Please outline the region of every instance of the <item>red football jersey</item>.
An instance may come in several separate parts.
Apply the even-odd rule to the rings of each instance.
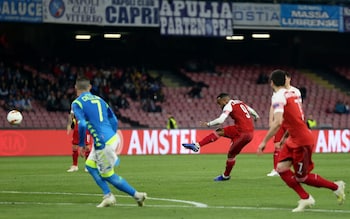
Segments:
[[[230,117],[235,121],[235,125],[238,131],[240,131],[249,132],[254,130],[254,126],[253,122],[252,117],[249,112],[248,109],[247,105],[243,102],[239,100],[230,100],[229,103],[224,106],[223,111],[225,113],[229,113]]]
[[[304,120],[304,115],[301,104],[301,100],[298,95],[293,92],[289,91],[285,89],[280,89],[278,92],[274,93],[272,100],[272,106],[275,112],[283,112],[283,126],[285,126],[288,131],[292,141],[295,144],[294,147],[301,146],[312,145],[314,144],[314,140],[313,136],[311,132],[308,128]]]

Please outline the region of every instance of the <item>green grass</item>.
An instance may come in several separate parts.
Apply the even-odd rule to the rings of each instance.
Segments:
[[[350,218],[350,204],[346,203],[342,206],[337,205],[335,197],[331,191],[305,186],[317,201],[315,207],[302,213],[291,213],[291,209],[297,206],[298,196],[277,177],[265,177],[271,169],[273,155],[269,154],[259,157],[253,154],[240,154],[238,158],[230,181],[222,182],[214,182],[213,178],[222,172],[225,164],[226,156],[222,155],[132,156],[121,156],[121,164],[116,170],[118,174],[122,176],[139,191],[146,191],[149,196],[145,206],[141,208],[137,206],[133,199],[113,188],[118,204],[114,207],[99,209],[95,207],[102,199],[101,193],[89,174],[85,173],[82,160],[80,160],[80,171],[73,173],[65,173],[71,162],[71,157],[0,157],[0,218],[62,218],[66,219],[109,218],[168,218],[199,218],[203,219],[222,218],[306,218],[326,219],[331,218]],[[350,163],[349,154],[315,154],[313,159],[316,165],[315,172],[331,180],[343,180],[350,183]],[[196,207],[197,203],[204,203],[207,207]],[[345,190],[349,197],[349,189]]]

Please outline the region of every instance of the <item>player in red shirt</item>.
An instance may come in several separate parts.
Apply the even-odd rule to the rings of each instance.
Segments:
[[[67,134],[71,134],[70,133],[73,128],[72,145],[72,166],[66,171],[69,172],[73,172],[78,171],[78,167],[79,147],[80,149],[80,155],[85,158],[85,161],[87,159],[90,153],[90,148],[92,143],[92,139],[89,133],[88,132],[86,133],[85,144],[86,146],[81,148],[78,146],[79,142],[78,124],[77,126],[76,121],[76,120],[72,111],[68,117],[67,130]]]
[[[315,204],[315,200],[309,193],[305,191],[301,184],[302,183],[315,187],[327,188],[333,191],[337,198],[338,203],[341,204],[345,201],[345,183],[342,181],[333,182],[326,179],[317,174],[311,173],[314,167],[314,164],[312,160],[312,154],[315,140],[311,132],[304,121],[304,116],[299,97],[285,87],[285,72],[281,70],[274,70],[271,75],[271,85],[274,91],[272,99],[272,105],[274,112],[274,119],[272,124],[262,142],[258,147],[258,153],[261,154],[265,148],[267,143],[276,133],[281,126],[285,126],[289,135],[281,149],[278,159],[277,170],[282,180],[299,195],[300,199],[297,207],[291,211],[298,212],[304,211],[305,208]],[[294,172],[290,169],[293,165]]]
[[[230,174],[234,166],[236,161],[236,157],[245,146],[253,139],[254,127],[252,116],[256,119],[260,118],[259,117],[255,110],[250,107],[243,102],[239,100],[232,100],[229,95],[225,93],[221,93],[221,94],[217,96],[217,103],[222,110],[222,114],[217,118],[209,122],[201,122],[201,126],[208,127],[215,126],[224,123],[225,119],[229,116],[235,121],[235,124],[221,128],[216,129],[214,132],[207,136],[197,143],[187,144],[181,144],[186,148],[190,149],[196,152],[202,147],[206,145],[219,139],[219,137],[223,136],[231,139],[230,148],[227,155],[226,167],[224,173],[213,179],[216,181],[224,181],[230,179]]]
[[[273,163],[273,168],[271,172],[266,175],[269,176],[279,176],[278,172],[276,170],[277,165],[278,161],[278,157],[281,149],[281,147],[285,138],[286,128],[283,126],[281,126],[277,132],[274,137],[274,144]],[[295,93],[302,102],[301,94],[300,90],[290,84],[291,79],[291,75],[287,72],[285,72],[286,74],[286,89],[288,89],[290,91]],[[269,125],[271,126],[273,119],[274,110],[272,106],[270,107],[269,118]]]

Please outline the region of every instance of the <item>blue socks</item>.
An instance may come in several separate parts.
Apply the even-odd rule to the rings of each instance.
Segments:
[[[107,183],[100,175],[97,169],[96,168],[92,168],[88,166],[86,166],[87,169],[94,179],[96,183],[102,190],[104,195],[106,195],[110,193],[111,192]]]
[[[136,191],[133,187],[129,185],[127,181],[120,176],[116,175],[118,174],[114,174],[111,176],[106,178],[102,178],[96,168],[92,168],[88,166],[86,166],[86,167],[98,186],[102,189],[104,195],[106,195],[110,193],[111,192],[107,182],[111,183],[115,188],[128,194],[133,197]]]
[[[112,184],[113,186],[119,190],[124,192],[128,194],[133,197],[136,191],[132,186],[130,186],[126,180],[120,176],[116,174],[113,174],[112,176],[105,178],[108,182]]]

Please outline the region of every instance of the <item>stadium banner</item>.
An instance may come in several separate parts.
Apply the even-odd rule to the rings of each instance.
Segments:
[[[85,25],[131,26],[150,27],[159,27],[159,0],[90,0],[86,1],[80,0],[43,0],[43,21],[50,23],[78,24]]]
[[[161,35],[170,35],[193,36],[206,36],[215,37],[230,36],[233,34],[232,17],[232,3],[223,1],[202,1],[176,0],[172,1],[164,0],[159,0],[160,31]]]
[[[0,0],[0,21],[16,22],[20,22],[41,23],[42,21],[42,0]]]
[[[43,0],[43,22],[54,23],[74,24],[93,25],[103,25],[104,21],[104,14],[105,6],[102,1],[96,0],[83,1],[63,0]]]
[[[281,26],[285,29],[313,30],[324,31],[339,31],[340,27],[341,19],[341,7],[337,6],[315,5],[308,5],[286,4],[281,4]]]
[[[232,15],[234,28],[260,28],[260,29],[265,27],[269,28],[274,27],[280,27],[280,4],[274,4],[252,3],[241,3],[237,2],[232,5],[233,9]]]
[[[170,130],[135,129],[135,130],[118,130],[119,141],[119,145],[116,153],[123,155],[156,155],[197,154],[182,147],[181,143],[193,142],[201,139],[207,135],[213,132],[213,130],[182,129]],[[72,136],[67,134],[66,130],[28,130],[12,129],[10,130],[2,130],[0,133],[0,156],[66,156],[71,155],[71,144]],[[314,151],[317,153],[350,153],[350,129],[342,130],[312,130],[315,137],[315,144]],[[230,140],[222,137],[215,142],[207,145],[200,150],[199,154],[226,154],[229,148]],[[242,150],[242,153],[256,153],[259,144],[267,132],[267,130],[256,130],[253,140]],[[272,153],[274,150],[272,141],[270,139],[264,153]]]
[[[105,9],[105,21],[104,25],[125,26],[155,27],[159,27],[159,0],[108,0]]]
[[[350,7],[343,7],[343,31],[339,31],[342,32],[350,32]]]

